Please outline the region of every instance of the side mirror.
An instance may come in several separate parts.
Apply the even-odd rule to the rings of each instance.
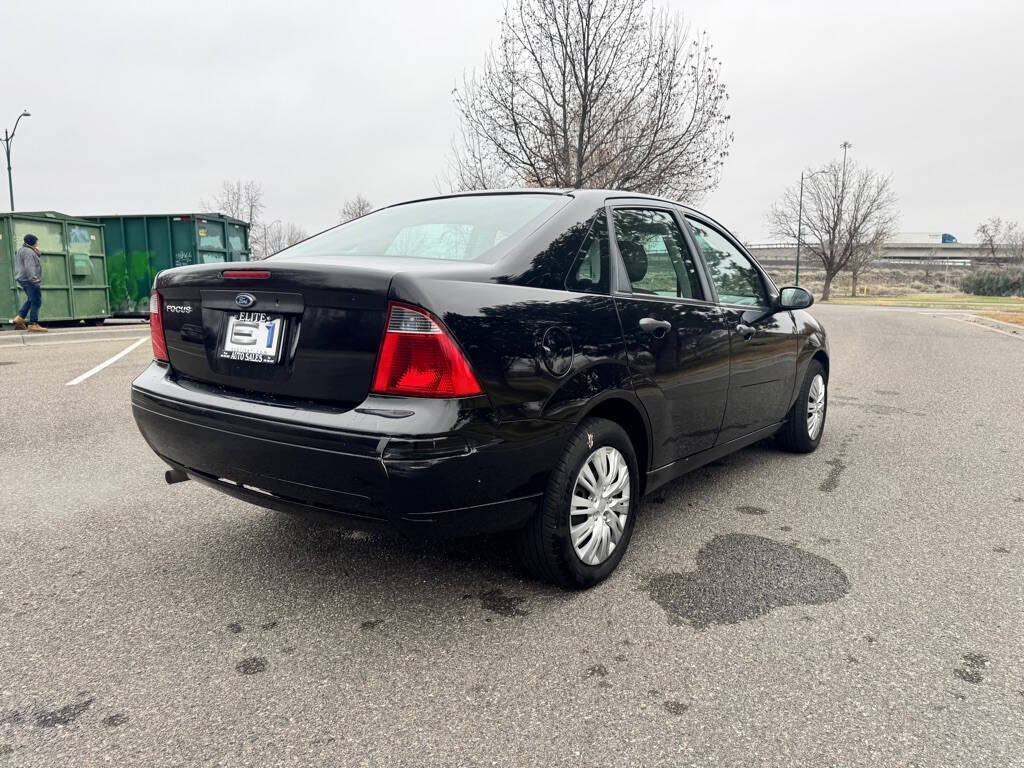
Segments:
[[[809,308],[814,302],[813,296],[806,290],[800,287],[792,286],[781,288],[778,304],[778,308],[784,310],[793,310]]]

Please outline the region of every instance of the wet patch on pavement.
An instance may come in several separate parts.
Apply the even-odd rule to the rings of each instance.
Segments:
[[[243,628],[241,624],[237,622],[233,622],[228,624],[226,628],[233,634],[239,634],[243,632]]]
[[[882,416],[903,415],[924,416],[924,413],[917,411],[911,411],[901,407],[872,402],[860,402],[858,398],[852,397],[831,395],[829,398],[829,405],[839,406],[842,407],[847,406],[855,408],[865,413]]]
[[[666,710],[671,714],[676,715],[681,715],[689,709],[689,705],[681,702],[666,700],[663,705]]]
[[[739,513],[747,515],[760,516],[769,514],[768,510],[760,507],[754,506],[741,505],[736,508]]]
[[[364,621],[360,624],[360,629],[364,631],[371,631],[376,629],[384,623],[384,619],[376,619],[372,620],[368,620]]]
[[[266,671],[268,664],[266,657],[249,657],[241,661],[236,665],[236,669],[240,674],[247,675],[254,675]]]
[[[819,489],[823,492],[834,492],[838,487],[840,475],[848,467],[841,457],[824,462],[831,467],[830,471],[821,484]]]
[[[778,607],[797,605],[820,605],[838,600],[849,592],[850,584],[844,572],[832,562],[820,556],[759,536],[734,533],[714,537],[697,554],[697,569],[689,572],[670,572],[654,575],[646,585],[649,596],[665,610],[672,624],[689,624],[698,630],[714,625],[731,624],[761,616]]]
[[[129,721],[129,717],[122,713],[116,713],[105,717],[102,721],[103,725],[110,727],[117,727],[126,723]]]
[[[983,680],[982,671],[986,669],[990,664],[988,657],[983,654],[971,652],[961,655],[962,666],[954,669],[954,675],[964,681],[973,684],[980,684]]]
[[[69,725],[85,712],[93,704],[94,698],[89,698],[77,703],[67,705],[55,710],[39,714],[35,721],[35,725],[39,727],[53,727]]]
[[[487,610],[505,616],[526,616],[530,613],[518,607],[526,598],[512,595],[506,595],[501,588],[498,588],[484,593],[480,595],[481,607]]]

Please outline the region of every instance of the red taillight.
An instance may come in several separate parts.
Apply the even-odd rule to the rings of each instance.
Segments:
[[[151,292],[150,309],[150,321],[151,339],[154,358],[160,361],[169,362],[169,358],[167,350],[162,320],[162,297],[155,291]]]
[[[428,397],[460,397],[481,394],[482,390],[464,355],[443,327],[430,313],[418,308],[392,302],[389,306],[387,325],[377,364],[372,391],[380,394]]]
[[[264,270],[229,270],[222,272],[223,279],[269,279],[271,275],[270,271]]]

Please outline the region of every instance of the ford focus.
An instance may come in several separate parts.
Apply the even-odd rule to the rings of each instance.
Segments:
[[[168,482],[191,479],[256,505],[343,525],[390,528],[412,536],[452,536],[513,530],[525,566],[538,577],[570,587],[590,587],[610,575],[627,551],[642,496],[703,464],[770,436],[790,452],[813,452],[824,434],[830,361],[825,329],[806,311],[814,300],[800,287],[779,288],[729,231],[708,216],[670,201],[621,191],[534,189],[444,196],[394,205],[321,233],[259,263],[193,265],[164,271],[155,280],[150,315],[154,361],[131,385],[133,414],[144,439],[168,466]]]

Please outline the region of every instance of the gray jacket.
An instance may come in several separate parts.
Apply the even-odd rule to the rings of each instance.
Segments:
[[[41,265],[39,257],[35,250],[27,245],[23,245],[17,252],[15,256],[15,277],[18,282],[25,282],[40,283],[41,277]]]

